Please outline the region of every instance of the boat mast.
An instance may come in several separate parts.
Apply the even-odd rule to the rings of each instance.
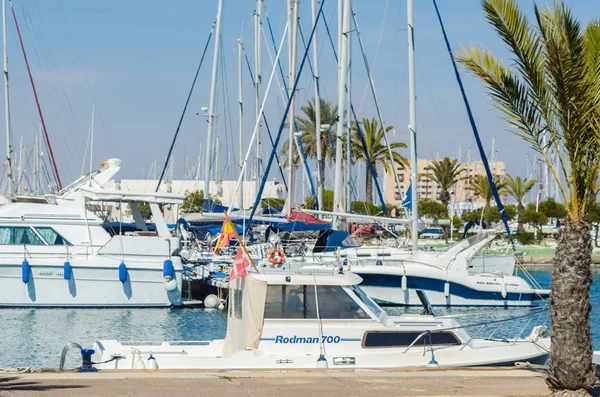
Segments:
[[[313,43],[313,73],[315,88],[315,123],[317,168],[317,201],[319,210],[323,210],[323,191],[322,187],[323,183],[323,178],[321,166],[322,161],[321,132],[321,105],[319,81],[318,40],[318,28],[315,28]],[[317,0],[312,0],[312,18],[313,26],[315,26],[317,21]]]
[[[240,172],[243,172],[243,164],[244,160],[243,149],[243,80],[242,67],[243,45],[242,40],[238,40],[238,92],[239,114],[239,152],[240,158],[239,160]],[[238,208],[243,211],[243,199],[244,195],[243,188],[243,181],[240,187],[240,191],[239,195]]]
[[[207,134],[204,176],[204,199],[209,199],[210,191],[209,192],[211,175],[211,150],[213,129],[215,118],[214,110],[219,61],[219,56],[221,36],[221,28],[222,16],[223,0],[218,0],[218,5],[216,25],[216,34],[213,55],[213,61],[211,83],[208,115],[208,127]]]
[[[413,0],[407,0],[407,20],[408,42],[408,63],[409,85],[409,123],[410,145],[411,169],[411,205],[412,209],[411,213],[412,223],[412,248],[413,252],[418,251],[418,169],[416,131],[416,101],[414,60],[414,31],[413,8]]]
[[[346,132],[345,128],[346,96],[346,85],[347,81],[349,52],[348,49],[348,39],[350,31],[350,0],[344,0],[342,15],[343,24],[342,25],[341,46],[339,62],[338,97],[338,119],[336,141],[335,183],[333,212],[341,212],[342,194],[342,167],[343,139]],[[337,216],[333,216],[332,229],[338,229]]]
[[[289,165],[288,178],[288,198],[286,208],[289,217],[293,208],[294,188],[294,143],[296,139],[294,126],[295,114],[295,97],[294,92],[290,92],[291,102],[289,114],[288,167]],[[298,15],[298,0],[289,0],[290,9],[288,15],[290,19],[289,24],[292,29],[288,37],[289,41],[289,86],[292,90],[295,84],[296,66],[297,27]]]
[[[9,186],[9,193],[11,196],[15,194],[15,183],[13,174],[12,159],[12,146],[11,141],[10,118],[9,93],[8,66],[7,39],[6,7],[6,0],[2,0],[2,12],[3,34],[3,54],[4,76],[4,88],[5,110],[6,149],[6,159],[7,175]]]
[[[256,187],[255,192],[258,193],[261,182],[261,165],[262,161],[261,156],[261,136],[260,131],[262,123],[261,120],[261,92],[262,70],[262,39],[261,41],[262,23],[263,0],[256,0],[256,9],[254,21],[255,34],[254,41],[254,54],[255,106],[255,122],[256,120],[258,130],[256,138]],[[239,192],[243,201],[242,191]]]
[[[351,133],[351,98],[351,92],[352,76],[351,72],[352,62],[351,52],[352,54],[351,37],[351,27],[347,30],[348,54],[348,62],[347,91],[346,98],[347,96],[347,106],[346,115],[347,119],[346,124],[346,165],[345,163],[346,171],[346,212],[350,212],[351,208],[351,190],[352,162],[351,164],[352,157],[351,148],[352,150]]]

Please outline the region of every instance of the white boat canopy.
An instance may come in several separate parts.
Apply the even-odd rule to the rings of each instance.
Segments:
[[[93,201],[114,202],[141,202],[161,204],[179,204],[183,203],[185,197],[183,196],[170,193],[158,192],[154,193],[113,190],[92,188],[86,187],[82,187],[81,190],[83,196]]]

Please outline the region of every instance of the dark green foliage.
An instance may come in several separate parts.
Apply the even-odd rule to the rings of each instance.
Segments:
[[[424,200],[419,200],[418,205],[419,216],[423,218],[442,219],[447,219],[446,210],[446,206],[439,202],[428,199],[422,199]]]
[[[261,206],[263,209],[276,208],[282,208],[285,204],[285,199],[277,198],[262,198],[260,204],[261,202]]]

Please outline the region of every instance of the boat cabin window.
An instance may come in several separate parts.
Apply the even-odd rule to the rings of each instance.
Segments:
[[[34,232],[30,227],[18,227],[0,226],[0,245],[44,245],[44,243]]]
[[[418,337],[419,339],[413,346],[425,344],[426,345],[460,345],[461,343],[453,333],[448,331],[436,332],[431,332],[431,343],[427,334],[422,335],[423,331],[371,331],[364,334],[362,344],[363,348],[376,348],[407,347],[411,345]]]
[[[379,318],[383,312],[383,309],[372,300],[360,287],[353,285],[348,288],[358,297],[358,299],[362,302]]]
[[[35,229],[44,240],[50,245],[73,245],[66,240],[66,239],[56,232],[53,228],[49,227],[35,227]]]
[[[315,297],[315,289],[313,285],[269,285],[267,288],[267,293],[264,318],[269,319],[317,319]],[[370,316],[361,308],[357,302],[353,300],[341,286],[333,286],[323,285],[317,287],[318,298],[319,302],[319,312],[321,319],[370,319]]]

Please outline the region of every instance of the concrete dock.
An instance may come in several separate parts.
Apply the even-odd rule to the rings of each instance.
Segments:
[[[118,372],[104,371],[97,373],[58,372],[0,373],[0,397],[42,396],[47,397],[61,396],[112,397],[123,396],[134,397],[163,396],[167,397],[186,396],[288,396],[292,397],[331,396],[441,396],[548,396],[549,391],[544,381],[546,374],[545,369],[488,368],[458,369],[363,370],[347,370],[243,371],[160,371],[155,372],[139,371]]]

